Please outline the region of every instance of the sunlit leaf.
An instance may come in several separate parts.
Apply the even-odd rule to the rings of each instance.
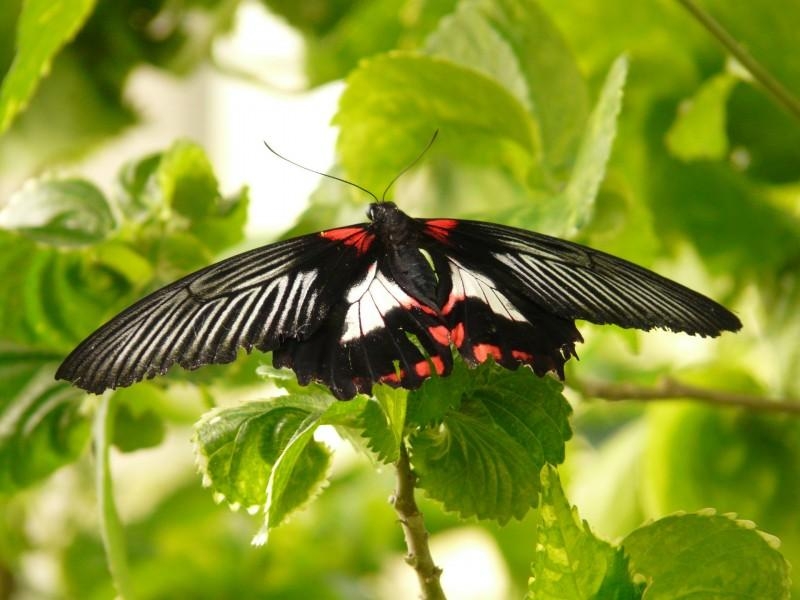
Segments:
[[[674,155],[682,160],[723,159],[728,152],[729,144],[726,128],[726,106],[730,93],[737,81],[731,73],[723,73],[713,77],[703,84],[696,94],[679,106],[679,112],[666,137],[667,146]]]
[[[452,159],[488,164],[508,170],[523,180],[530,176],[539,152],[538,134],[535,123],[516,98],[492,79],[443,59],[402,54],[392,54],[365,61],[349,78],[334,122],[342,128],[337,147],[347,174],[368,189],[382,190],[422,149],[436,129],[441,133],[430,154],[445,154]]]
[[[107,201],[100,190],[88,181],[77,179],[53,180],[34,180],[11,197],[7,205],[0,209],[0,227],[17,231],[32,239],[51,245],[79,245],[95,243],[104,240],[116,223]]]
[[[630,559],[633,572],[643,575],[649,583],[645,597],[655,600],[695,597],[712,594],[719,598],[768,598],[778,600],[790,598],[789,565],[777,550],[779,540],[758,530],[752,522],[735,519],[735,515],[721,515],[708,511],[702,513],[673,515],[644,526],[634,531],[623,540],[622,544]]]
[[[535,558],[532,565],[533,576],[529,584],[528,598],[538,600],[582,600],[586,599],[609,600],[637,599],[642,597],[640,586],[634,584],[628,572],[628,560],[621,548],[617,548],[595,536],[586,522],[580,519],[577,509],[571,506],[564,493],[556,469],[548,465],[541,470],[542,496],[539,509]]]
[[[26,107],[39,82],[49,71],[53,58],[63,45],[73,37],[88,17],[95,4],[95,0],[63,0],[55,2],[49,2],[45,0],[28,0],[23,3],[17,26],[16,45],[17,50],[15,58],[0,87],[0,135],[7,129],[16,115]]]

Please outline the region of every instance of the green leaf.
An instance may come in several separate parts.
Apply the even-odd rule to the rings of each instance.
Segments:
[[[94,262],[88,254],[76,251],[64,252],[35,243],[21,236],[0,230],[0,278],[5,283],[0,289],[0,328],[2,340],[24,346],[46,348],[64,352],[99,323],[129,290],[129,285],[113,271]]]
[[[555,235],[574,236],[576,232],[586,226],[592,220],[597,194],[605,174],[617,128],[617,122],[622,103],[623,91],[628,69],[628,62],[626,56],[620,56],[612,65],[607,76],[596,105],[589,118],[580,143],[576,159],[565,190],[544,206],[536,209],[543,213],[543,223],[537,225]]]
[[[747,412],[723,412],[707,407],[687,405],[652,407],[647,418],[648,434],[642,469],[647,474],[641,481],[643,495],[650,515],[663,514],[681,509],[694,510],[712,506],[721,511],[735,511],[756,521],[764,528],[781,534],[784,549],[789,557],[797,556],[800,551],[800,532],[794,527],[797,517],[797,498],[800,494],[800,480],[785,475],[800,470],[800,448],[795,441],[800,438],[800,424],[794,419],[764,416]],[[726,385],[735,390],[746,390],[754,385],[733,373],[725,373]]]
[[[737,80],[732,74],[727,72],[716,75],[705,82],[693,97],[680,105],[678,114],[666,137],[667,147],[674,156],[684,161],[697,160],[721,160],[728,154],[729,144],[726,128],[726,105]]]
[[[163,154],[155,175],[164,206],[168,207],[191,221],[198,220],[208,215],[214,207],[218,198],[218,184],[209,161],[201,146],[186,140],[177,141]]]
[[[648,579],[647,598],[654,600],[695,597],[788,599],[790,595],[789,565],[777,549],[777,539],[756,529],[753,522],[738,520],[732,515],[719,515],[710,510],[697,513],[668,516],[636,530],[623,540],[623,545],[630,559],[633,571]]]
[[[382,462],[387,463],[395,462],[399,457],[399,449],[402,442],[406,419],[407,399],[407,391],[400,388],[394,388],[383,385],[376,385],[373,389],[374,400],[366,403],[362,417],[363,436],[368,440],[368,446],[378,457]]]
[[[116,407],[114,411],[113,438],[113,443],[121,452],[130,452],[140,449],[157,446],[163,441],[166,431],[161,407],[170,403],[169,395],[153,384],[148,382],[141,382],[134,386],[117,390],[114,399]]]
[[[101,191],[88,181],[75,179],[63,180],[34,180],[12,196],[7,205],[0,209],[0,227],[16,230],[30,238],[51,245],[82,245],[96,243],[106,238],[115,224],[114,219],[107,201]]]
[[[29,486],[47,476],[62,466],[73,461],[85,450],[89,437],[90,427],[80,408],[81,391],[53,379],[56,363],[52,354],[3,345],[0,348],[0,492],[7,493]]]
[[[435,32],[429,37],[426,47],[427,51],[491,77],[516,98],[536,120],[540,131],[543,159],[549,169],[558,172],[571,164],[587,114],[588,100],[586,87],[570,49],[550,19],[534,0],[471,0],[460,3],[455,13],[443,19]]]
[[[16,54],[0,88],[0,134],[7,130],[15,116],[26,107],[39,82],[49,71],[53,58],[66,42],[73,38],[90,14],[95,4],[94,0],[27,0],[23,3],[17,27]]]
[[[439,138],[430,153],[445,155],[452,159],[504,168],[521,180],[526,180],[537,163],[539,145],[536,125],[516,98],[493,80],[474,71],[441,59],[395,53],[366,61],[349,77],[334,122],[341,127],[338,148],[343,165],[349,177],[368,189],[382,190],[421,150],[434,131],[440,130]]]
[[[554,464],[564,460],[564,442],[572,436],[568,420],[571,408],[561,394],[562,385],[551,378],[539,378],[525,367],[511,372],[492,363],[485,363],[475,369],[468,370],[467,386],[461,389],[462,400],[458,409],[448,412],[440,425],[418,431],[411,436],[412,463],[419,476],[419,485],[431,497],[444,503],[446,509],[458,512],[463,517],[475,516],[505,523],[512,517],[520,519],[537,503],[540,486],[539,471],[546,462]],[[454,371],[467,368],[457,361]]]
[[[595,536],[586,522],[581,520],[575,508],[571,507],[563,491],[556,469],[547,464],[541,471],[542,493],[537,531],[536,553],[532,566],[533,576],[529,583],[528,597],[537,600],[632,599],[642,598],[641,589],[633,583],[628,572],[628,560],[621,548],[616,548]]]
[[[265,541],[267,529],[277,526],[291,512],[306,503],[320,488],[325,479],[330,460],[328,449],[313,440],[313,432],[319,424],[342,421],[348,410],[326,396],[300,396],[283,396],[262,402],[249,402],[236,407],[214,410],[203,417],[196,426],[194,439],[195,451],[205,484],[212,486],[216,497],[225,500],[233,506],[244,506],[251,510],[262,508],[265,512],[265,524],[256,541]]]

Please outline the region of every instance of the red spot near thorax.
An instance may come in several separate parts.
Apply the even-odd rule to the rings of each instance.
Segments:
[[[326,239],[334,241],[339,241],[347,245],[355,247],[359,254],[363,254],[368,250],[375,238],[375,236],[363,227],[344,227],[320,232],[319,235]]]
[[[425,221],[425,229],[428,234],[441,242],[446,242],[449,236],[449,232],[457,226],[458,222],[452,219],[433,219]]]

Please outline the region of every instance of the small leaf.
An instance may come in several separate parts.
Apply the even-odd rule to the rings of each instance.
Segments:
[[[641,598],[641,591],[631,580],[628,570],[628,560],[621,549],[595,537],[586,522],[581,520],[575,508],[571,507],[564,494],[556,469],[547,464],[541,471],[542,494],[537,531],[536,554],[532,565],[533,575],[528,587],[528,598],[539,600],[631,599]]]
[[[108,203],[101,191],[88,181],[75,179],[63,180],[34,180],[12,196],[7,205],[0,210],[0,227],[17,231],[32,239],[46,244],[71,246],[95,243],[104,239],[115,225]]]
[[[623,545],[630,559],[633,571],[644,576],[649,582],[647,589],[647,600],[698,597],[788,599],[790,595],[789,565],[777,550],[778,540],[756,529],[752,522],[737,520],[733,515],[717,515],[712,510],[691,514],[678,514],[666,517],[637,529],[624,539]]]
[[[564,442],[572,436],[568,421],[571,408],[561,394],[562,385],[551,378],[539,378],[527,368],[509,371],[491,363],[485,363],[477,368],[468,370],[457,361],[456,369],[466,369],[468,385],[461,389],[462,400],[458,409],[448,412],[440,425],[421,430],[411,437],[412,462],[420,478],[418,483],[432,498],[442,501],[447,509],[456,511],[463,517],[491,518],[505,524],[511,517],[522,518],[531,507],[536,505],[540,488],[539,472],[545,462],[558,463],[564,459]]]
[[[27,106],[39,82],[49,71],[54,57],[66,42],[72,39],[90,15],[96,0],[76,0],[53,2],[46,0],[28,0],[23,3],[17,26],[16,55],[0,87],[0,135],[8,128],[15,116]]]
[[[368,189],[381,190],[418,154],[435,130],[441,130],[436,146],[431,150],[465,162],[504,168],[525,182],[536,165],[539,145],[535,122],[515,97],[493,80],[475,71],[442,59],[395,53],[367,60],[349,77],[334,121],[341,129],[337,148],[348,176]]]
[[[198,220],[210,214],[219,197],[217,181],[209,161],[201,147],[189,141],[182,140],[177,142],[163,154],[158,169],[155,174],[164,205],[193,221]]]
[[[691,99],[686,100],[680,105],[678,114],[666,136],[667,147],[674,156],[684,161],[697,160],[721,160],[727,155],[729,146],[726,124],[727,113],[726,108],[729,96],[738,80],[734,75],[726,72],[714,76],[705,82]]]
[[[361,418],[362,436],[368,440],[367,445],[383,463],[395,462],[399,457],[399,451],[404,433],[407,402],[407,391],[400,388],[393,388],[383,385],[376,385],[373,389],[374,400],[366,402]]]
[[[576,159],[565,190],[555,198],[549,201],[545,207],[536,210],[543,213],[543,221],[536,226],[556,235],[572,236],[592,219],[597,194],[604,177],[617,129],[617,122],[622,103],[623,91],[628,69],[628,62],[626,56],[620,56],[613,64],[607,76],[598,100],[587,122],[579,145]]]
[[[3,345],[0,349],[0,492],[12,492],[41,480],[62,466],[75,460],[86,448],[91,427],[80,409],[83,393],[62,382],[57,382],[52,378],[56,365],[51,354]]]
[[[194,439],[196,453],[205,484],[211,485],[216,494],[234,506],[255,507],[264,506],[267,499],[267,486],[274,466],[300,427],[311,414],[321,415],[324,410],[323,400],[317,398],[285,396],[268,401],[244,403],[240,406],[211,411],[197,423]],[[314,485],[316,481],[296,481],[298,487]]]

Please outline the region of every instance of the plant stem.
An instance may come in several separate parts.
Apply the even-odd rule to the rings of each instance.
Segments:
[[[685,384],[670,378],[664,378],[653,387],[638,386],[633,384],[614,384],[596,381],[580,382],[575,388],[585,396],[613,401],[634,400],[649,401],[685,399],[693,400],[717,406],[745,408],[754,411],[800,415],[800,401],[785,399],[772,400],[758,396],[697,387]]]
[[[116,508],[113,495],[113,487],[109,462],[111,441],[113,437],[114,419],[116,408],[113,401],[115,394],[106,392],[101,398],[95,417],[93,429],[93,438],[96,457],[95,483],[98,502],[101,535],[105,549],[108,566],[119,598],[126,599],[132,598],[124,532]]]
[[[722,25],[700,7],[692,0],[677,0],[689,12],[748,70],[755,80],[759,82],[774,99],[796,118],[800,119],[800,102],[752,56],[745,49],[733,36],[724,29]]]
[[[446,600],[440,582],[441,569],[434,564],[428,543],[429,535],[425,528],[423,517],[415,501],[414,491],[416,476],[411,468],[407,449],[404,442],[400,443],[400,457],[395,464],[397,475],[397,487],[391,502],[397,514],[403,530],[408,551],[406,562],[416,571],[422,593],[423,600]]]

